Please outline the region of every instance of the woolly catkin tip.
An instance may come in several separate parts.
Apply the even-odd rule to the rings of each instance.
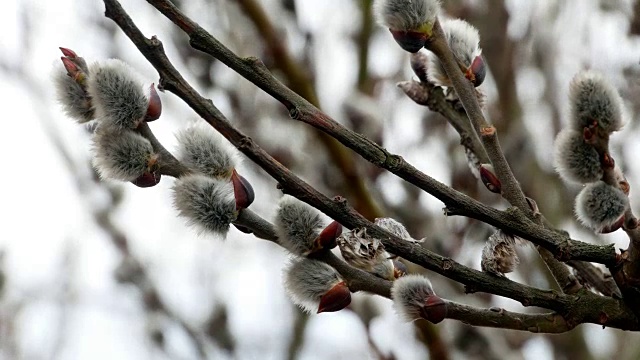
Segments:
[[[178,142],[178,158],[187,166],[207,176],[219,178],[230,179],[233,171],[240,162],[240,157],[237,149],[230,144],[225,138],[209,125],[200,122],[180,131],[175,135]]]
[[[135,180],[146,172],[153,170],[151,167],[157,164],[157,157],[150,142],[142,136],[132,131],[118,131],[111,127],[99,126],[96,130],[93,139],[93,149],[94,155],[93,162],[101,177],[111,179],[125,181],[131,181]]]
[[[374,220],[374,224],[384,229],[398,237],[402,239],[412,240],[412,238],[403,224],[399,222],[392,218],[377,218]]]
[[[564,129],[558,135],[554,144],[554,161],[555,169],[563,180],[567,182],[583,184],[597,181],[601,179],[603,175],[603,171],[598,153],[592,146],[584,141],[582,133],[571,129]]]
[[[628,198],[623,191],[616,187],[611,186],[602,181],[586,185],[578,195],[575,202],[575,212],[579,221],[588,227],[598,232],[602,232],[603,229],[613,227],[620,219],[623,216],[629,205]]]
[[[431,283],[426,277],[414,274],[409,274],[394,281],[391,291],[391,297],[393,301],[393,306],[396,311],[403,321],[411,322],[425,316],[425,304],[428,298],[435,296]]]
[[[313,249],[313,244],[323,227],[322,221],[319,212],[310,206],[290,196],[286,195],[280,199],[274,223],[279,237],[280,244],[294,254],[304,256],[310,253]]]
[[[484,61],[481,56],[482,51],[479,45],[479,34],[476,28],[465,21],[460,19],[442,20],[441,25],[446,37],[449,46],[460,68],[464,74],[475,86],[479,86],[484,80],[486,73],[486,67]],[[434,53],[429,53],[429,58],[430,62],[427,68],[427,76],[429,81],[438,86],[453,86],[439,58]]]
[[[582,131],[586,127],[590,127],[595,124],[606,133],[610,133],[621,129],[624,124],[623,115],[623,102],[618,92],[609,81],[600,74],[594,71],[584,71],[577,74],[573,79],[570,85],[569,94],[571,114],[571,123],[573,128],[578,131]]]
[[[488,238],[482,251],[481,268],[483,271],[495,274],[504,274],[514,271],[519,262],[519,259],[515,249],[516,242],[514,237],[499,230]]]
[[[379,24],[392,30],[405,31],[426,31],[428,26],[429,33],[433,25],[440,10],[440,1],[436,0],[375,0],[373,6],[375,16]]]
[[[66,115],[72,118],[80,124],[88,122],[94,119],[95,115],[90,96],[88,94],[85,89],[67,74],[66,71],[56,66],[52,74],[57,101],[61,104]]]
[[[237,217],[233,186],[229,181],[210,178],[206,176],[198,174],[193,174],[181,178],[176,181],[173,190],[173,196],[174,204],[180,215],[188,220],[188,224],[196,227],[202,232],[210,232],[220,234],[225,236],[229,229],[230,225]]]
[[[93,101],[97,119],[118,129],[136,129],[146,116],[149,100],[146,96],[143,89],[143,83],[139,75],[128,65],[119,59],[112,59],[93,64],[90,68],[90,75],[87,85],[87,89]]]
[[[305,258],[297,258],[292,260],[290,264],[286,269],[284,273],[284,283],[286,291],[293,303],[300,307],[305,311],[309,313],[314,313],[318,311],[323,297],[337,285],[344,281],[336,270],[330,266],[322,262]],[[339,300],[345,303],[345,296],[341,296]]]

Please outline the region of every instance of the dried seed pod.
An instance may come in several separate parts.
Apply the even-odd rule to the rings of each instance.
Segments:
[[[177,157],[187,166],[207,176],[227,179],[231,178],[233,170],[236,168],[240,161],[240,157],[237,149],[230,144],[225,138],[209,125],[200,122],[178,132],[176,136],[178,143]]]
[[[623,191],[616,187],[611,186],[602,181],[586,185],[576,197],[575,206],[575,212],[580,222],[597,232],[601,232],[606,229],[610,228],[620,221],[629,206],[628,198]]]
[[[481,267],[483,271],[498,275],[502,275],[513,271],[519,263],[519,259],[515,249],[516,242],[514,237],[500,230],[491,235],[486,242],[482,252]]]
[[[371,273],[384,279],[391,280],[395,279],[394,265],[390,254],[384,250],[384,247],[379,239],[373,238],[367,235],[365,228],[349,231],[342,234],[337,240],[339,248],[343,257],[350,265]]]
[[[93,150],[94,154],[93,163],[101,177],[104,178],[126,181],[134,181],[147,172],[156,173],[158,166],[158,156],[155,152],[150,142],[142,136],[132,131],[118,131],[111,127],[99,126],[96,130],[93,137]]]
[[[420,50],[432,33],[433,27],[440,9],[440,1],[436,0],[375,0],[373,6],[375,16],[378,22],[390,30],[398,44],[406,51],[414,53]]]
[[[411,274],[400,278],[394,281],[391,291],[391,297],[393,301],[393,305],[396,311],[404,321],[410,322],[420,318],[424,318],[434,323],[442,321],[446,316],[446,303],[435,294],[430,281],[426,277],[419,275]]]
[[[596,125],[606,133],[610,133],[621,129],[624,124],[623,117],[623,102],[618,92],[609,81],[600,74],[594,71],[583,71],[575,75],[570,85],[569,94],[571,114],[571,120],[572,128],[578,131],[582,132],[584,128],[588,128]]]
[[[320,312],[337,311],[349,305],[351,297],[345,290],[348,290],[343,279],[335,269],[328,265],[322,262],[305,258],[298,258],[292,260],[290,264],[285,271],[284,276],[284,284],[288,295],[293,302],[307,312]]]
[[[174,204],[180,215],[188,220],[188,224],[196,227],[202,232],[207,231],[225,236],[229,230],[230,224],[237,218],[236,203],[233,186],[229,181],[212,178],[199,174],[191,174],[180,178],[176,181],[173,187],[173,196]]]
[[[583,184],[600,180],[603,175],[603,171],[598,153],[592,146],[584,141],[582,133],[569,129],[565,129],[560,132],[556,138],[554,146],[554,157],[555,169],[563,180],[567,182]]]

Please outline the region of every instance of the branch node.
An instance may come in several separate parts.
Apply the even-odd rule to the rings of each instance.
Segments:
[[[489,126],[485,126],[481,128],[480,132],[482,137],[487,136],[492,136],[495,134],[496,130],[494,126],[490,125]]]
[[[294,120],[299,120],[302,114],[302,112],[296,106],[292,106],[288,109],[289,111],[289,116]]]

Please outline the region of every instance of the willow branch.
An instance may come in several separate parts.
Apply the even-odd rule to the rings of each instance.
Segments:
[[[469,291],[481,291],[511,298],[527,306],[537,306],[559,311],[566,311],[570,306],[573,297],[552,291],[545,291],[520,284],[503,277],[493,276],[467,267],[397,237],[373,224],[355,211],[341,198],[330,199],[297,177],[258,146],[254,141],[235,129],[210,100],[204,98],[188,84],[167,58],[160,41],[155,38],[146,39],[116,0],[105,0],[106,16],[114,21],[132,41],[159,73],[164,89],[172,92],[182,99],[197,113],[250,159],[265,170],[268,174],[279,182],[282,189],[319,210],[349,228],[366,228],[369,234],[382,240],[383,245],[391,252],[451,279],[466,285]]]
[[[502,196],[512,205],[516,207],[531,217],[532,213],[524,194],[509,165],[499,143],[496,128],[486,121],[478,101],[474,86],[464,77],[450,48],[444,32],[438,21],[434,25],[433,33],[425,47],[433,52],[440,60],[461,102],[476,133],[480,138],[498,178],[502,185]],[[570,273],[567,267],[542,250],[538,252],[563,291],[577,291],[581,286]]]
[[[444,31],[437,20],[434,26],[433,33],[425,47],[434,53],[439,58],[448,77],[452,82],[454,88],[461,102],[476,133],[480,138],[490,160],[502,185],[502,195],[512,205],[528,213],[530,210],[524,195],[506,159],[498,141],[496,129],[486,121],[479,105],[474,87],[463,75],[450,49]]]
[[[568,235],[547,229],[533,222],[526,216],[521,216],[515,211],[500,211],[487,206],[441,183],[418,170],[399,156],[391,153],[366,137],[348,130],[277,80],[257,58],[240,58],[197,24],[183,14],[171,2],[164,0],[147,0],[157,9],[189,35],[191,46],[213,56],[256,85],[287,107],[292,118],[309,124],[325,132],[356,152],[368,161],[391,172],[427,192],[441,201],[450,209],[456,209],[448,213],[466,216],[477,219],[531,241],[546,248],[561,260],[583,260],[611,265],[616,263],[615,247],[594,245],[570,239]],[[149,60],[156,68],[165,66],[168,61],[163,61],[155,55],[145,54],[160,46],[159,42],[148,41],[139,33],[139,38],[134,41]],[[218,111],[207,104],[193,109],[206,119],[212,117],[203,115],[212,111],[220,115]],[[185,101],[196,92],[189,87],[179,96]],[[182,87],[186,82],[181,77],[170,81]],[[232,136],[237,143],[246,138],[236,133]],[[232,135],[225,128],[217,129],[227,137]],[[248,141],[246,145],[252,145],[253,141]]]

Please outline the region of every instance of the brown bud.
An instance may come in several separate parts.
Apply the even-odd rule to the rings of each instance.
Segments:
[[[420,80],[420,81],[425,83],[428,82],[427,75],[427,71],[429,60],[427,54],[424,52],[417,52],[410,55],[410,64],[412,69],[417,76]]]
[[[591,126],[593,127],[584,127],[583,132],[583,138],[585,142],[591,144],[595,141],[596,135],[596,127]],[[597,127],[597,122],[596,125]]]
[[[483,59],[480,55],[475,58],[470,66],[465,73],[465,77],[476,87],[480,86],[483,82],[485,78],[486,74],[486,67]]]
[[[72,50],[67,48],[59,47],[64,56],[72,60],[76,58],[77,58],[77,54]]]
[[[342,225],[336,221],[334,221],[322,230],[322,231],[314,241],[313,248],[311,252],[312,253],[320,250],[331,249],[335,248],[337,245],[336,239],[342,234]]]
[[[601,163],[603,167],[604,168],[613,169],[615,166],[615,160],[611,156],[609,153],[605,152],[602,156]]]
[[[147,110],[145,117],[145,122],[150,122],[156,120],[160,117],[162,110],[162,105],[161,100],[155,88],[154,83],[150,87],[149,102]]]
[[[73,61],[66,57],[61,57],[61,59],[66,70],[68,75],[75,80],[79,77],[82,72],[80,69]]]
[[[411,53],[415,53],[424,47],[425,43],[428,38],[427,34],[421,32],[409,31],[393,30],[389,29],[396,41],[402,49]]]
[[[614,232],[621,228],[625,222],[625,217],[623,214],[616,222],[611,225],[605,227],[600,230],[600,233],[605,234]]]
[[[408,270],[405,264],[397,260],[393,260],[394,270],[394,277],[397,279],[401,277],[406,275],[408,272]]]
[[[250,183],[243,177],[237,173],[234,168],[231,178],[234,190],[234,194],[236,201],[236,210],[239,210],[247,208],[251,205],[255,198],[255,193]]]
[[[338,311],[343,309],[349,305],[351,301],[351,293],[349,289],[343,280],[334,286],[326,293],[321,297],[320,302],[317,313],[328,312],[333,312]]]
[[[446,318],[447,312],[447,308],[446,304],[442,299],[435,295],[431,295],[426,298],[424,305],[421,309],[421,316],[425,319],[435,324],[439,323]]]
[[[145,173],[136,179],[132,181],[133,184],[139,187],[143,188],[152,187],[156,185],[160,182],[161,178],[161,174],[157,172],[145,172]]]
[[[501,183],[495,174],[493,166],[489,164],[481,164],[479,169],[481,180],[488,190],[494,193],[501,194]]]

